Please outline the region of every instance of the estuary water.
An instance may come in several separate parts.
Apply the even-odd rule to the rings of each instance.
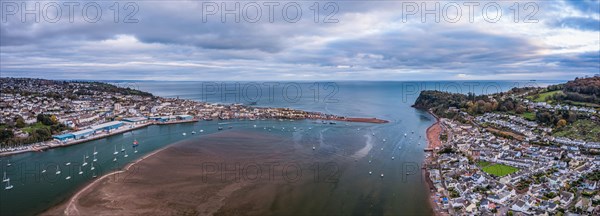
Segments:
[[[217,103],[241,103],[264,107],[285,107],[353,117],[374,117],[391,121],[385,124],[351,123],[324,124],[320,121],[303,120],[299,121],[250,120],[204,121],[186,124],[151,126],[131,132],[64,148],[51,149],[44,152],[27,153],[0,158],[0,174],[6,171],[14,188],[10,190],[0,190],[0,215],[31,215],[39,213],[66,200],[78,190],[97,177],[122,168],[127,164],[151,152],[177,142],[232,130],[243,132],[274,134],[289,140],[281,144],[298,150],[298,158],[312,153],[319,161],[336,164],[335,181],[298,185],[307,190],[295,190],[295,197],[318,197],[318,201],[332,205],[316,205],[310,202],[284,202],[288,211],[276,210],[271,213],[326,214],[359,214],[426,215],[431,214],[425,182],[420,175],[420,169],[424,156],[423,150],[426,146],[425,130],[435,119],[427,113],[411,107],[421,90],[430,89],[454,92],[483,94],[506,91],[513,87],[534,86],[544,86],[561,82],[557,81],[536,82],[532,81],[408,82],[209,82],[120,81],[112,83],[117,85],[147,91],[159,96],[180,98]],[[134,153],[131,145],[134,139],[140,142],[138,152]],[[91,171],[94,147],[98,153]],[[87,166],[81,166],[86,155]],[[205,133],[190,134],[201,130]],[[57,167],[62,172],[56,175]],[[226,128],[222,132],[218,127]],[[12,166],[6,166],[9,160]],[[79,174],[80,166],[83,174]]]

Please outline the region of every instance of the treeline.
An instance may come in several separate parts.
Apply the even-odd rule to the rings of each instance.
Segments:
[[[478,115],[490,112],[508,112],[518,114],[522,114],[526,112],[534,112],[534,110],[529,108],[523,102],[515,100],[509,97],[503,97],[504,93],[489,95],[483,95],[477,96],[471,93],[466,95],[462,94],[437,91],[422,91],[415,103],[412,107],[423,109],[429,109],[438,116],[446,118],[455,118],[459,114],[448,109],[454,106],[458,111],[465,112],[471,115]],[[555,111],[545,110],[535,112],[536,121],[544,125],[562,127],[569,123],[575,122],[579,119],[588,118],[587,115],[565,110],[557,110]]]
[[[45,141],[52,139],[52,135],[68,129],[68,127],[58,122],[55,116],[49,115],[40,114],[36,116],[39,123],[40,124],[26,125],[21,117],[16,119],[14,124],[10,124],[2,125],[0,132],[0,147],[7,147],[33,143]],[[15,128],[23,130],[28,129],[28,137],[19,137],[15,135],[13,129]]]
[[[595,77],[583,78],[577,78],[564,84],[554,85],[547,87],[548,91],[562,90],[563,94],[557,94],[552,97],[553,100],[560,101],[564,101],[568,100],[578,102],[593,103],[600,104],[600,75]]]
[[[444,117],[454,117],[453,112],[448,112],[448,108],[452,107],[468,113],[472,115],[482,114],[495,111],[508,112],[514,112],[520,114],[528,111],[528,110],[525,104],[519,101],[514,100],[511,98],[501,99],[503,94],[493,95],[495,96],[481,95],[477,96],[472,93],[468,93],[467,95],[462,94],[437,91],[422,91],[415,103],[412,107],[424,109],[431,109],[436,115]]]
[[[90,86],[87,90],[91,90],[96,91],[114,93],[119,93],[125,95],[135,95],[147,97],[151,97],[154,96],[150,93],[142,91],[128,87],[124,88],[120,87],[110,84],[98,82],[89,82],[87,83],[91,85]],[[80,90],[82,95],[88,92]]]

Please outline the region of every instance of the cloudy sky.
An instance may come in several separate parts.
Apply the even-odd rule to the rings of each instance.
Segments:
[[[24,5],[29,9],[36,8],[32,1],[2,2],[0,41],[0,77],[33,77],[57,79],[146,80],[462,80],[492,80],[567,79],[600,73],[600,3],[596,0],[519,2],[518,6],[512,1],[498,1],[499,13],[488,1],[470,6],[466,1],[427,1],[425,5],[417,1],[339,1],[329,4],[325,1],[281,1],[270,10],[276,2],[227,1],[219,2],[177,0],[173,1],[136,1],[131,6],[122,1],[115,7],[115,1],[82,2],[72,10],[62,2],[39,2],[39,21],[31,14],[22,14]],[[223,6],[233,9],[239,3],[240,21],[236,22],[235,15],[225,15],[226,20],[222,20]],[[431,10],[436,8],[438,2],[440,11],[423,16],[424,6]],[[95,20],[97,8],[102,10],[100,20]],[[115,8],[120,10],[115,23]],[[61,17],[57,18],[57,8],[61,9]],[[301,16],[296,13],[298,7],[302,10]],[[315,13],[315,2],[320,10]],[[87,2],[95,3],[84,7]],[[436,13],[441,19],[436,21]]]

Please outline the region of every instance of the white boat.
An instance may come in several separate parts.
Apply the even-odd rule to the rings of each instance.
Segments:
[[[317,148],[314,146],[311,148],[314,150]]]
[[[93,161],[94,162],[98,161],[97,160],[96,156],[94,154]]]
[[[83,161],[82,166],[86,166],[88,164],[85,159],[85,155],[83,158]]]
[[[90,170],[94,170],[96,168],[93,166],[93,162],[92,162]]]
[[[118,154],[118,151],[116,149],[116,144],[114,147],[114,154],[113,152],[114,155]]]
[[[386,142],[386,139],[383,139],[383,142]]]
[[[380,176],[381,176],[382,179],[384,176],[383,172]]]
[[[6,166],[9,167],[13,164],[10,163],[10,160],[8,160]]]
[[[183,136],[186,136],[186,133],[182,133]]]
[[[404,136],[406,137],[407,135],[405,132]]]
[[[61,172],[58,165],[57,166],[57,170],[55,174],[58,175],[61,173]]]
[[[6,173],[7,172],[4,172],[4,176],[2,181],[4,182],[8,182],[10,179],[11,178],[7,178]]]
[[[135,150],[134,153],[137,153],[139,151]]]
[[[70,162],[68,162],[64,165],[68,166],[72,163]]]
[[[94,147],[94,151],[93,155],[97,155],[98,152],[96,150],[96,146]]]
[[[205,131],[201,130],[199,131],[202,133]]]
[[[71,179],[71,176],[68,176],[64,179],[68,180]]]
[[[127,155],[126,151],[124,157],[128,157],[128,153]]]
[[[125,150],[123,143],[122,145],[121,152],[124,152]]]
[[[371,160],[369,160],[369,163],[371,163]]]
[[[372,171],[369,171],[369,175],[372,175]]]
[[[395,158],[393,155],[391,159],[394,160]]]
[[[81,168],[81,166],[80,166],[78,174],[80,175],[84,173],[83,172]]]
[[[258,125],[253,125],[254,128],[258,127],[256,126]]]
[[[196,132],[194,131],[190,132],[193,134],[196,134]]]
[[[46,169],[45,169],[41,171],[41,173],[45,173],[46,171]]]
[[[113,160],[113,161],[117,161],[117,160],[116,156]]]
[[[87,153],[86,151],[85,158],[89,158],[89,155]]]
[[[7,182],[7,183],[5,187],[5,190],[9,190],[13,188],[13,185],[10,184],[10,180],[8,181]]]

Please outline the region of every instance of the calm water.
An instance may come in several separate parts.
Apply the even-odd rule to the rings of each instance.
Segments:
[[[513,87],[534,86],[545,86],[559,81],[533,82],[505,81],[497,82],[481,82],[335,82],[331,83],[321,82],[317,84],[309,82],[291,83],[285,82],[271,83],[197,82],[118,82],[117,85],[148,91],[160,96],[177,97],[201,101],[229,103],[247,103],[256,102],[256,106],[273,107],[287,107],[355,117],[374,117],[390,120],[389,124],[339,123],[335,125],[325,125],[309,121],[257,121],[201,122],[190,124],[152,126],[132,132],[65,148],[52,149],[42,153],[29,153],[1,158],[0,173],[6,171],[14,186],[13,190],[0,190],[0,215],[31,215],[53,206],[68,198],[77,190],[92,180],[94,174],[98,176],[121,168],[126,164],[148,153],[178,141],[192,137],[190,131],[203,129],[206,133],[218,133],[217,127],[227,125],[239,130],[258,130],[264,133],[277,133],[300,141],[288,144],[306,147],[297,143],[313,142],[320,146],[332,146],[321,149],[323,157],[340,165],[339,180],[331,190],[320,190],[318,185],[305,185],[308,194],[337,200],[329,210],[320,208],[318,212],[303,211],[302,213],[365,214],[400,214],[421,215],[430,213],[425,186],[420,174],[405,175],[416,167],[420,166],[424,156],[425,130],[434,120],[428,113],[410,108],[420,90],[433,89],[455,92],[483,94],[509,90]],[[344,142],[359,142],[363,147],[344,149]],[[372,170],[374,175],[385,174],[384,180],[373,182],[374,176],[368,176],[368,170]],[[86,153],[88,165],[83,168],[84,174],[78,175],[79,168]],[[131,145],[135,138],[140,142],[139,152],[134,154]],[[95,170],[90,170],[94,148],[98,151],[97,160],[94,164]],[[275,130],[268,132],[263,126],[285,127],[288,131]],[[302,136],[290,131],[294,127],[303,128]],[[302,202],[288,208],[298,210],[305,209]],[[126,158],[120,150],[122,145],[130,156]],[[115,146],[118,150],[117,161],[113,163]],[[55,175],[57,164],[61,171],[61,175]],[[7,160],[13,165],[6,168]],[[339,156],[337,161],[331,154]],[[184,131],[189,136],[181,136]]]

